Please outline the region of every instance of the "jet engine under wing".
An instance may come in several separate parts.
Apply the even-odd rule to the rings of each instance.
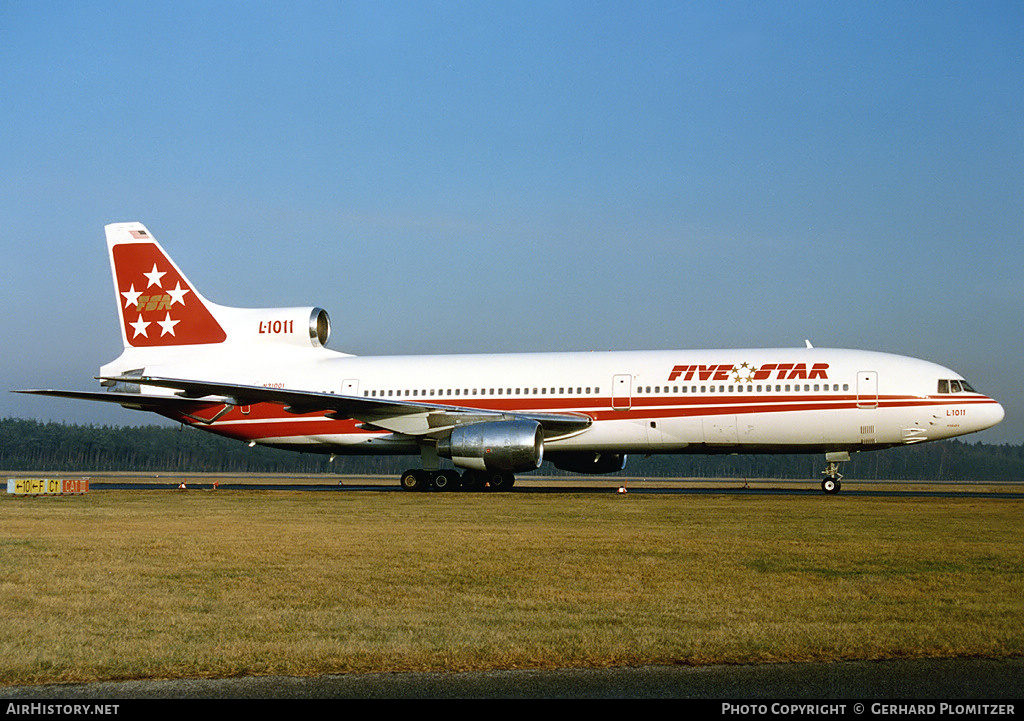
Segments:
[[[243,406],[262,402],[282,405],[287,412],[298,414],[323,412],[325,416],[338,419],[351,418],[362,422],[368,429],[383,430],[413,436],[442,437],[457,426],[492,421],[522,418],[533,420],[541,424],[545,439],[568,436],[587,429],[594,421],[584,414],[565,414],[534,412],[515,413],[496,410],[392,399],[356,397],[324,392],[285,389],[216,382],[143,376],[118,376],[101,380],[169,388],[177,391],[175,398]],[[140,403],[140,395],[135,395],[136,403]],[[160,396],[141,396],[146,399]]]

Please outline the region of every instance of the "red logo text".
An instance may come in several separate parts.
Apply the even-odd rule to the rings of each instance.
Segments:
[[[827,380],[829,363],[813,363],[809,370],[806,363],[767,363],[758,368],[746,363],[741,364],[675,365],[668,376],[668,381],[682,380],[754,382],[772,379],[781,380],[816,379]]]

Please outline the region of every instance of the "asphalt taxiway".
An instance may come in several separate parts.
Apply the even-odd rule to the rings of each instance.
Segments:
[[[851,703],[850,715],[856,715],[852,705],[863,701],[867,710],[872,699],[1017,700],[1024,698],[1024,658],[990,659],[977,658],[955,659],[915,659],[693,667],[667,666],[592,669],[508,670],[455,673],[404,673],[333,675],[303,678],[289,677],[254,677],[223,679],[192,679],[36,686],[0,687],[1,699],[644,699],[845,699]]]

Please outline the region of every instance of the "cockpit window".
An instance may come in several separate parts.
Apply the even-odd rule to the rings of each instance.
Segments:
[[[976,392],[966,381],[957,379],[940,379],[938,382],[938,394],[945,394],[967,392]]]

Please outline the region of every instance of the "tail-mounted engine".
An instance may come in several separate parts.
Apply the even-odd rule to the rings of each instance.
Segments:
[[[247,342],[284,344],[305,347],[324,347],[330,336],[330,319],[326,310],[318,307],[295,307],[289,308],[243,309],[224,309],[230,313],[230,321],[227,325],[229,340],[242,340]]]
[[[540,466],[543,459],[543,433],[540,424],[536,421],[520,419],[519,420],[484,422],[455,428],[449,437],[438,441],[438,455],[451,459],[456,466],[478,470],[518,472],[534,470]]]

